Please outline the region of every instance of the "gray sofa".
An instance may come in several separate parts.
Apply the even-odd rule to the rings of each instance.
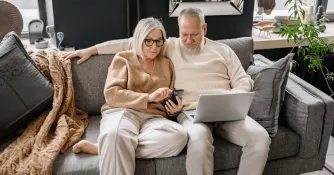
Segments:
[[[332,131],[334,108],[334,101],[325,94],[296,76],[291,73],[287,84],[285,100],[280,115],[278,134],[272,138],[268,162],[265,168],[264,174],[271,175],[291,175],[314,171],[323,169],[330,135]],[[89,59],[86,63],[79,65],[76,64],[76,60],[72,62],[73,68],[73,74],[76,102],[77,107],[89,113],[89,125],[82,139],[87,139],[96,143],[99,132],[99,124],[101,117],[100,112],[100,108],[104,103],[103,89],[107,73],[107,69],[113,59],[113,55],[99,55]],[[54,164],[53,174],[67,174],[90,175],[99,173],[98,163],[99,161],[98,156],[85,154],[75,154],[69,149],[65,153],[60,155]],[[186,153],[186,148],[181,154],[175,157],[159,159],[136,159],[136,175],[185,175],[186,171],[185,167]],[[242,152],[240,147],[216,137],[214,144],[215,148],[214,157],[214,167],[216,175],[236,174]],[[219,41],[227,44],[236,52],[246,70],[250,62],[256,57],[266,64],[271,64],[271,62],[260,55],[253,55],[253,42],[252,38],[240,38],[236,39]],[[12,139],[0,145],[0,152],[12,141]]]

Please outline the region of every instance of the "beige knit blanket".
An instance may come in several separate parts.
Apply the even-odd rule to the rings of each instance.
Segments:
[[[0,156],[0,175],[51,175],[52,173],[53,164],[60,152],[64,152],[69,147],[79,140],[83,134],[85,129],[88,125],[88,114],[75,107],[74,96],[74,92],[72,78],[71,64],[70,60],[64,60],[59,54],[52,52],[38,51],[40,52],[30,52],[29,54],[36,63],[39,68],[48,78],[52,80],[54,88],[54,92],[52,108],[45,111],[33,121],[28,126],[22,135],[16,139],[13,143],[8,146]]]

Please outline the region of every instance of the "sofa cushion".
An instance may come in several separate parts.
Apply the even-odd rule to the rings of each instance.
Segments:
[[[13,132],[27,124],[32,119],[41,113],[46,108],[51,106],[53,98],[53,86],[50,80],[47,79],[40,71],[25,50],[19,38],[14,32],[9,32],[3,39],[0,44],[0,109],[1,113],[0,122],[0,140],[4,138]]]
[[[257,59],[254,60],[255,65],[251,65],[246,72],[251,75],[251,76],[254,81],[254,90],[255,94],[248,115],[253,118],[268,131],[269,135],[273,137],[276,134],[278,125],[278,120],[281,103],[282,93],[285,93],[285,89],[287,81],[289,70],[290,64],[294,55],[295,54],[288,54],[287,56],[270,65],[267,65]]]
[[[247,70],[250,65],[250,63],[252,63],[254,59],[253,58],[253,39],[250,37],[244,37],[240,38],[230,39],[219,40],[217,41],[227,45],[235,52],[239,59],[244,69]]]
[[[257,65],[267,66],[273,64],[273,62],[261,55],[257,54],[258,55],[254,55],[254,59],[257,60],[256,62],[256,66]],[[289,73],[291,66],[292,65],[285,65],[287,66],[285,70],[284,77],[284,81],[281,88],[281,92],[284,92],[286,90],[287,80],[288,82]],[[280,98],[280,105],[282,105],[284,100],[285,94],[286,93],[281,93]],[[290,53],[285,57],[290,57],[292,60],[295,54],[294,53]]]
[[[72,152],[72,147],[70,147],[64,154],[60,154],[54,163],[53,174],[69,175],[84,175],[99,174],[99,157],[96,155],[91,155],[82,153],[80,154],[76,154]],[[88,140],[92,142],[96,143],[99,134],[99,130],[101,117],[99,114],[95,116],[89,116],[89,124],[84,135],[82,139]],[[154,159],[136,159],[136,170],[135,174],[155,175],[155,168]]]
[[[98,161],[98,156],[85,154],[75,154],[70,150],[73,148],[69,148],[64,154],[60,154],[54,163],[53,174],[69,174],[74,175],[95,174],[99,173]],[[136,174],[154,175],[156,171],[160,173],[175,172],[174,174],[185,174],[186,170],[185,169],[186,152],[184,151],[179,155],[174,157],[158,159],[136,159]],[[276,136],[272,140],[270,147],[269,157],[268,160],[273,160],[293,156],[297,154],[298,152],[300,140],[299,135],[287,128],[281,125],[280,124]],[[214,147],[215,145],[214,162],[215,171],[237,168],[239,165],[240,157],[242,153],[241,147],[240,147],[220,138],[215,138]],[[100,114],[95,116],[90,116],[89,119],[90,123],[82,139],[85,139],[96,143],[99,133],[99,123],[101,118]],[[7,145],[14,141],[14,137],[0,144],[0,154],[5,149]]]
[[[79,65],[76,64],[78,58],[72,61],[72,70],[73,84],[75,91],[75,100],[77,108],[82,110],[86,112],[91,115],[101,114],[100,110],[103,104],[105,104],[105,100],[103,92],[106,79],[108,71],[108,67],[109,67],[114,56],[115,55],[96,55],[91,58],[85,62]]]
[[[279,125],[278,131],[275,137],[271,138],[271,142],[269,155],[268,160],[273,160],[287,157],[295,155],[298,153],[300,140],[298,134],[287,128],[281,125]],[[222,170],[237,168],[239,165],[240,159],[242,152],[241,147],[240,147],[225,140],[220,139],[216,138],[214,144],[215,148],[214,157],[214,165],[215,171]]]

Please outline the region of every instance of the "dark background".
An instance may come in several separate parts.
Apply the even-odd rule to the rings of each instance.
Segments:
[[[143,18],[152,16],[161,19],[165,27],[168,36],[178,37],[177,17],[169,17],[168,0],[94,0],[93,2],[90,0],[53,0],[45,3],[47,9],[47,18],[48,24],[55,24],[55,28],[56,32],[63,32],[65,36],[63,43],[64,45],[74,47],[77,49],[85,48],[109,40],[126,38],[130,37],[138,21]],[[208,25],[208,30],[207,37],[215,40],[220,39],[233,38],[247,36],[251,36],[253,19],[254,1],[249,0],[244,3],[244,10],[242,15],[216,16],[206,16],[206,22]],[[48,13],[51,9],[54,13]]]

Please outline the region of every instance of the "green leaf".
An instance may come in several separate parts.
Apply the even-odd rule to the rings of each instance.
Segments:
[[[286,6],[293,1],[291,0],[287,0],[285,4],[283,5]]]
[[[289,12],[291,12],[294,8],[294,6],[292,6],[289,8]]]
[[[303,4],[302,0],[298,0],[301,5]]]

